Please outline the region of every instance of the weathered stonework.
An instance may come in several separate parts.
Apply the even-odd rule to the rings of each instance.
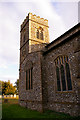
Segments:
[[[80,115],[80,34],[80,24],[78,24],[68,31],[54,41],[50,43],[49,42],[49,36],[48,25],[48,21],[38,16],[34,15],[31,13],[28,14],[28,15],[21,26],[21,31],[20,50],[20,62],[19,81],[19,101],[20,105],[31,109],[41,111],[41,112],[47,109],[54,110],[60,112],[68,113],[73,116],[77,116]],[[71,77],[72,86],[72,90],[68,91],[57,91],[57,83],[56,72],[55,59],[59,56],[64,56],[67,55],[69,60],[69,64]],[[27,90],[26,89],[26,70],[31,69],[29,68],[33,68],[32,81],[33,79],[33,89]],[[36,33],[36,28],[40,28],[38,27],[42,27],[44,31],[44,40],[38,39],[37,40]],[[26,34],[25,40],[23,43],[24,34]]]
[[[77,38],[74,39],[74,41],[72,40],[67,43],[63,45],[62,45],[61,46],[53,50],[45,55],[44,55],[45,63],[44,63],[45,65],[43,65],[43,70],[46,69],[46,72],[47,74],[43,73],[43,80],[42,81],[43,81],[43,90],[44,92],[43,92],[44,94],[43,97],[44,97],[44,101],[43,101],[45,105],[44,106],[46,106],[48,108],[53,110],[64,112],[71,114],[71,115],[75,115],[78,114],[78,111],[80,112],[79,110],[79,105],[80,105],[80,97],[79,97],[80,95],[79,95],[80,93],[78,92],[78,89],[79,89],[78,83],[80,78],[78,80],[77,75],[78,73],[77,73],[78,71],[77,71],[77,68],[78,66],[76,65],[77,64],[77,57],[76,57],[76,54],[74,53],[74,45],[75,45],[76,41]],[[73,87],[73,90],[69,92],[69,91],[59,92],[56,90],[56,72],[55,71],[56,68],[55,68],[55,64],[54,61],[56,57],[60,55],[67,55],[69,57],[69,65],[70,65],[70,70],[71,70],[72,87]],[[46,101],[47,103],[45,104],[45,102],[44,102],[46,98],[46,95],[47,95],[47,101]],[[46,78],[46,83],[44,83]],[[48,89],[46,90],[45,87]],[[47,85],[45,86],[45,84]],[[48,92],[46,93],[46,91]],[[48,105],[48,107],[46,105]],[[45,95],[45,97],[44,96]],[[49,97],[48,97],[49,96]],[[48,101],[48,102],[47,101]]]

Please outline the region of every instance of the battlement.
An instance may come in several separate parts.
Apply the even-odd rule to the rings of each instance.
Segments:
[[[32,21],[43,25],[49,27],[48,24],[48,20],[43,18],[39,18],[41,17],[39,16],[34,15],[36,14],[28,13],[28,15],[21,25],[21,30],[30,19]]]
[[[26,17],[21,25],[21,31],[22,29],[29,20],[29,16],[26,16]]]
[[[38,19],[45,21],[43,22],[48,22],[48,20],[43,18],[40,18],[40,16],[36,16],[35,14],[30,13],[27,15],[30,15],[33,20],[34,18],[40,20]]]

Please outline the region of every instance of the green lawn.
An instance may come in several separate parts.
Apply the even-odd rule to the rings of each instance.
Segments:
[[[2,117],[3,119],[7,118],[5,119],[10,118],[53,118],[55,120],[55,119],[58,120],[56,119],[63,120],[70,120],[68,119],[73,120],[78,120],[79,119],[80,120],[80,117],[72,117],[63,113],[54,112],[49,110],[43,113],[38,112],[36,111],[30,110],[26,108],[19,106],[18,101],[18,99],[10,99],[9,98],[8,103],[4,103],[4,99],[3,101],[2,108]]]

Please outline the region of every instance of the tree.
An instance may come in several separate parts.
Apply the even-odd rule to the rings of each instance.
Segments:
[[[2,95],[2,81],[0,79],[0,95]]]
[[[9,83],[7,82],[2,81],[2,94],[5,94],[6,88],[8,87]]]
[[[20,93],[19,92],[19,79],[17,79],[17,81],[15,83],[16,90],[16,94]]]
[[[9,82],[3,82],[2,80],[2,94],[6,94],[7,95],[11,94],[15,94],[16,89],[10,82],[10,80],[7,81]]]

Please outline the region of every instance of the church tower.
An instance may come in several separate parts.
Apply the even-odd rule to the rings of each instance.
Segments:
[[[20,37],[20,61],[19,78],[19,102],[21,106],[25,106],[25,107],[41,111],[43,110],[42,105],[42,74],[42,70],[41,66],[42,62],[42,54],[45,49],[45,47],[49,42],[49,33],[48,28],[49,28],[48,24],[48,20],[41,18],[38,16],[34,15],[31,13],[30,12],[24,21],[21,26]]]
[[[38,16],[34,15],[31,13],[30,12],[24,21],[21,26],[20,37],[20,63],[22,63],[22,62],[25,58],[27,54],[32,52],[39,51],[47,44],[49,43],[49,33],[48,28],[49,28],[48,24],[48,20],[44,19],[45,18],[41,18]]]

